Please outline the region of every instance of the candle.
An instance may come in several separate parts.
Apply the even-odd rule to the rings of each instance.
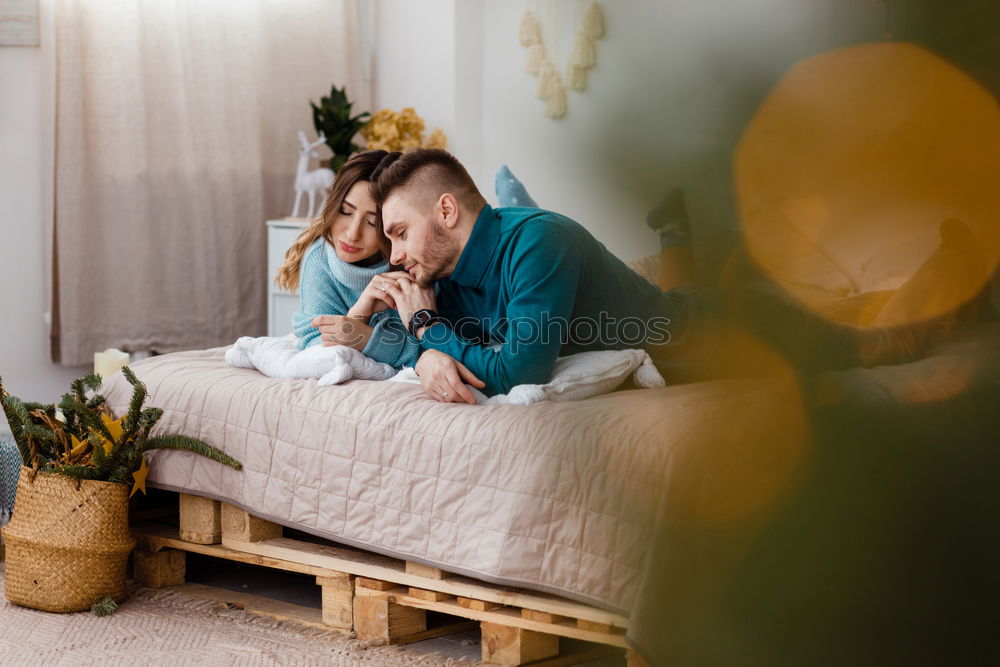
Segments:
[[[100,375],[102,380],[106,380],[114,373],[118,371],[129,363],[129,354],[115,348],[109,348],[102,352],[96,352],[94,355],[94,372]]]

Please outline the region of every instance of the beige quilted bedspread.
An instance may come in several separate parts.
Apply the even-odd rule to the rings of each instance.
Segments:
[[[186,452],[164,451],[152,455],[151,486],[223,499],[267,519],[329,539],[497,583],[546,591],[627,613],[635,599],[660,500],[676,466],[703,443],[741,442],[767,428],[780,398],[761,381],[721,381],[649,390],[626,390],[581,401],[520,406],[473,406],[435,403],[418,386],[392,382],[352,381],[339,386],[318,387],[315,380],[270,379],[255,371],[230,367],[223,360],[224,348],[164,355],[136,363],[132,368],[150,389],[149,404],[166,410],[156,432],[186,433],[219,447],[244,462],[242,473]],[[126,410],[131,388],[118,373],[104,387],[112,408],[119,414]]]

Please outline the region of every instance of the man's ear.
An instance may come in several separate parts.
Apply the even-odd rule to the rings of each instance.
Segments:
[[[453,228],[457,225],[459,217],[459,207],[456,199],[451,193],[443,193],[439,199],[437,205],[438,210],[442,223],[448,228]]]

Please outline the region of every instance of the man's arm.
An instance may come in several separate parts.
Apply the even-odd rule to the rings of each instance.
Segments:
[[[450,324],[440,323],[425,328],[420,333],[422,348],[441,351],[459,361],[486,384],[486,393],[490,395],[505,393],[518,384],[541,384],[548,382],[568,329],[583,271],[583,259],[578,240],[571,232],[560,226],[539,222],[524,228],[515,248],[508,275],[503,277],[511,286],[511,296],[505,315],[508,322],[507,335],[502,347],[497,350],[474,343],[459,336]]]

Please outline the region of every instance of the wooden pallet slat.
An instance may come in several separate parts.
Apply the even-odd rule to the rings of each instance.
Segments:
[[[311,627],[345,634],[346,630],[323,623],[322,610],[236,591],[226,590],[204,585],[190,583],[171,589],[193,598],[214,602],[283,621],[291,621]]]
[[[236,551],[254,554],[351,573],[370,580],[382,580],[399,585],[434,590],[454,596],[515,607],[532,609],[570,618],[582,619],[624,629],[629,621],[622,615],[545,594],[511,590],[459,576],[447,576],[443,579],[432,581],[425,577],[407,573],[404,566],[400,561],[375,554],[354,551],[334,546],[309,543],[285,538],[248,542],[230,539],[224,536],[222,545]]]
[[[181,493],[180,529],[151,523],[132,528],[137,541],[135,571],[138,581],[154,587],[174,586],[193,596],[224,602],[253,612],[343,632],[353,631],[360,637],[403,644],[477,627],[482,631],[482,661],[519,665],[527,662],[550,666],[575,664],[582,654],[559,655],[560,636],[599,644],[584,651],[600,656],[625,648],[626,617],[552,595],[506,588],[446,572],[440,568],[334,545],[284,538],[282,526],[253,515],[234,505]],[[313,609],[239,593],[184,583],[185,552],[196,553],[313,576],[322,590],[322,609]],[[464,621],[428,628],[427,612],[439,612]],[[629,666],[642,665],[640,656],[629,650]]]
[[[550,623],[524,617],[522,608],[503,607],[491,610],[481,610],[461,605],[457,599],[436,601],[425,600],[409,596],[407,587],[397,587],[382,591],[360,587],[355,591],[356,598],[371,597],[393,602],[399,605],[440,612],[483,622],[487,622],[521,628],[526,630],[626,648],[625,629],[614,627],[607,633],[578,627],[573,618]]]

